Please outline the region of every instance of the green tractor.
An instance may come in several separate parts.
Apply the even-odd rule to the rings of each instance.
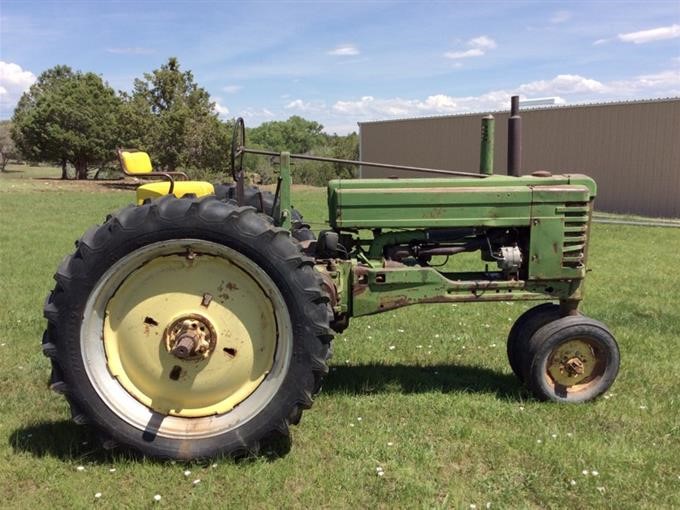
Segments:
[[[137,188],[138,202],[107,217],[104,223],[88,230],[57,269],[55,287],[46,300],[44,314],[48,322],[41,347],[52,363],[50,388],[66,396],[75,423],[89,423],[99,431],[105,448],[122,445],[154,457],[189,459],[252,454],[268,441],[287,436],[289,425],[298,423],[304,410],[310,408],[326,374],[333,333],[345,330],[351,319],[416,304],[545,300],[519,317],[508,334],[507,353],[512,370],[537,399],[571,403],[590,401],[610,388],[618,372],[620,351],[606,326],[579,313],[596,183],[586,175],[552,175],[546,171],[524,176],[492,174],[493,119],[484,118],[482,132],[481,173],[467,173],[360,162],[351,163],[443,174],[437,178],[334,180],[328,183],[328,229],[315,235],[291,203],[290,158],[329,159],[246,148],[243,120],[236,121],[231,153],[234,184],[220,185],[182,180],[183,175],[152,173],[147,154],[122,150],[118,153],[125,173],[164,178]],[[243,156],[248,152],[278,158],[279,176],[275,194],[244,185]],[[519,161],[518,135],[509,142],[511,165]],[[456,264],[456,256],[477,252],[476,264]],[[445,256],[450,263],[437,264]]]

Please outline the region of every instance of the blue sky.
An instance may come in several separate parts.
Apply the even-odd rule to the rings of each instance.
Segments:
[[[298,115],[321,122],[329,132],[345,133],[355,129],[358,121],[460,113],[507,108],[510,94],[519,93],[523,98],[556,97],[561,104],[674,96],[680,95],[680,1],[590,1],[555,2],[545,1],[409,2],[379,1],[238,2],[192,1],[28,1],[0,0],[0,118],[9,118],[19,96],[43,70],[58,64],[98,73],[116,90],[130,90],[134,78],[161,66],[170,56],[177,56],[183,68],[192,71],[198,83],[209,91],[222,117],[244,116],[248,126]]]

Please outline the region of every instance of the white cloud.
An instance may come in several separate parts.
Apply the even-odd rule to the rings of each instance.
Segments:
[[[495,41],[487,36],[484,35],[468,40],[468,45],[472,47],[484,49],[493,49],[497,47],[497,45]]]
[[[550,21],[551,23],[556,24],[563,23],[570,20],[572,17],[571,11],[561,10],[556,12],[551,16]]]
[[[113,48],[107,48],[106,51],[113,54],[136,55],[146,55],[155,53],[155,49],[142,47],[115,47]]]
[[[458,59],[475,57],[482,56],[485,54],[484,50],[477,48],[461,51],[446,52],[444,55],[446,58],[453,59]]]
[[[622,34],[618,34],[618,40],[625,42],[631,42],[635,44],[641,44],[661,40],[671,39],[680,37],[680,24],[674,24],[670,26],[661,27],[640,31]]]
[[[223,91],[232,94],[239,92],[243,87],[239,85],[227,85],[222,88]]]
[[[356,45],[350,44],[344,44],[339,46],[327,52],[328,55],[337,56],[355,56],[360,54],[360,52]]]
[[[235,115],[247,119],[249,124],[253,124],[257,125],[258,123],[271,120],[276,116],[273,112],[266,108],[252,108],[248,107],[234,113]]]
[[[214,98],[215,110],[221,118],[228,115],[230,111],[228,107],[222,104],[222,99],[220,98]]]
[[[535,94],[569,94],[593,92],[596,93],[604,92],[606,88],[602,83],[596,80],[587,78],[577,75],[563,74],[555,77],[550,80],[540,80],[520,85],[517,91],[528,95]]]
[[[627,80],[620,80],[611,82],[608,86],[608,91],[619,95],[628,96],[647,94],[651,91],[656,95],[673,96],[680,94],[680,71],[676,70],[667,70],[652,74],[640,75]]]
[[[316,113],[324,111],[326,104],[322,101],[305,101],[301,99],[296,99],[287,103],[284,108],[290,110],[295,110],[306,113]]]
[[[562,74],[546,80],[538,80],[522,84],[512,89],[496,90],[473,96],[452,96],[444,94],[434,94],[423,99],[387,98],[379,98],[372,96],[365,96],[355,100],[340,100],[335,102],[327,113],[332,119],[331,124],[341,125],[342,118],[361,121],[391,118],[410,117],[428,115],[441,115],[500,110],[507,110],[512,95],[519,95],[522,100],[543,97],[555,98],[555,104],[567,104],[567,102],[585,102],[667,96],[680,94],[680,73],[675,70],[666,70],[658,73],[638,76],[625,80],[602,82],[595,79],[571,74]]]
[[[466,50],[450,51],[444,53],[444,57],[450,59],[460,59],[484,56],[488,50],[496,48],[497,46],[496,42],[488,36],[482,35],[468,40],[466,45],[470,48]]]
[[[36,76],[31,72],[22,68],[18,64],[0,61],[0,117],[10,116],[17,102],[21,96],[36,80]]]

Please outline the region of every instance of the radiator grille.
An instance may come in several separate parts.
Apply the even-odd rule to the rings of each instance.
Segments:
[[[564,239],[562,249],[562,267],[569,268],[584,268],[585,250],[587,241],[588,227],[590,208],[588,203],[584,202],[577,202],[575,203],[566,203],[565,206],[558,209],[564,216]]]

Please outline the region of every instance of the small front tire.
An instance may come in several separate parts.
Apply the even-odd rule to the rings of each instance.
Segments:
[[[619,369],[620,357],[618,346],[612,334],[604,324],[583,316],[568,316],[553,321],[539,329],[531,338],[529,354],[529,365],[526,382],[528,387],[535,397],[541,400],[576,403],[590,401],[607,391],[615,380]]]

